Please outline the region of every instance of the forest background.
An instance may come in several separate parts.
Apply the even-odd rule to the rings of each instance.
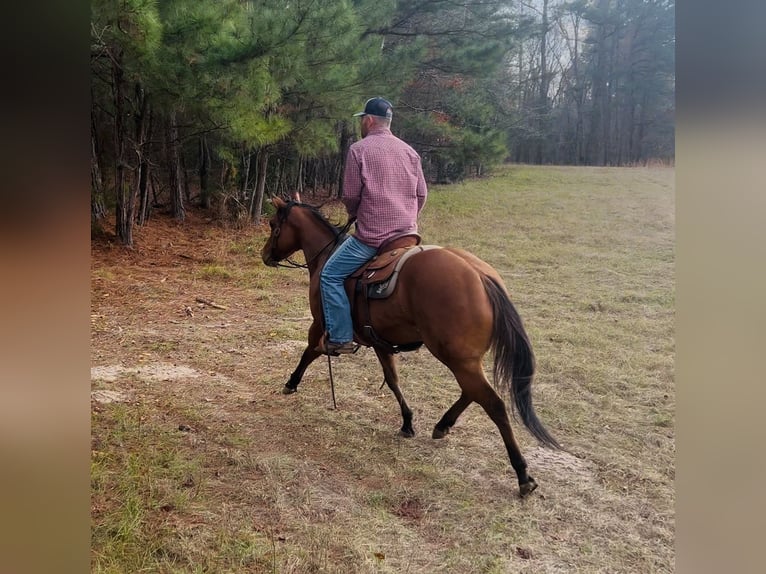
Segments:
[[[144,225],[154,210],[165,210],[182,223],[190,204],[209,210],[212,218],[243,223],[260,221],[266,196],[296,192],[315,197],[339,197],[346,150],[360,136],[352,114],[361,109],[366,99],[381,94],[395,105],[393,131],[420,152],[428,182],[449,183],[484,174],[502,162],[574,165],[641,165],[674,162],[675,4],[667,0],[263,0],[93,0],[91,22],[91,224],[96,233],[113,223],[117,241],[132,246],[134,225]]]

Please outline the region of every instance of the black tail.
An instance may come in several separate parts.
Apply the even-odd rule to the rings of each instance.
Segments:
[[[493,308],[494,324],[491,344],[494,355],[493,375],[495,388],[510,395],[512,407],[519,415],[523,423],[533,436],[545,445],[552,448],[561,449],[559,444],[544,427],[537,417],[531,400],[531,386],[535,369],[535,358],[521,319],[506,292],[493,278],[484,275],[483,282]]]

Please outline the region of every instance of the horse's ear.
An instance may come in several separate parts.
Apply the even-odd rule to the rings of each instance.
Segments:
[[[286,207],[286,202],[281,198],[275,195],[272,199],[272,204],[278,209],[280,209]]]
[[[299,192],[298,191],[294,191],[292,194],[292,201],[299,203],[301,203],[301,197]]]

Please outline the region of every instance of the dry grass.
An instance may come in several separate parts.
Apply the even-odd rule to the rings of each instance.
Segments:
[[[569,451],[555,452],[540,448],[518,423],[514,428],[540,489],[522,502],[498,432],[480,408],[470,406],[446,440],[431,440],[432,426],[459,394],[450,373],[424,350],[400,356],[403,389],[415,413],[415,439],[397,437],[401,417],[370,349],[334,361],[339,411],[331,410],[326,361],[311,366],[296,396],[279,394],[302,351],[308,323],[307,278],[304,271],[266,269],[258,258],[266,229],[225,229],[200,219],[182,228],[159,217],[139,232],[136,252],[126,252],[101,240],[92,245],[93,452],[92,457],[92,571],[97,572],[226,572],[331,573],[668,572],[674,570],[674,428],[673,358],[674,174],[670,168],[538,168],[514,166],[493,178],[432,190],[420,229],[427,242],[465,247],[494,265],[505,278],[535,347],[539,368],[533,392],[539,417]],[[226,305],[225,312],[195,303],[197,295]]]

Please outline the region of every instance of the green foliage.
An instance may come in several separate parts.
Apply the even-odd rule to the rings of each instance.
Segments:
[[[419,10],[401,1],[395,29],[388,32],[406,38],[398,43],[412,46],[419,41],[421,48],[413,76],[404,89],[402,98],[418,111],[403,114],[397,125],[405,139],[415,142],[420,151],[427,156],[426,173],[435,181],[450,182],[481,171],[503,160],[507,154],[502,136],[496,128],[497,111],[489,81],[501,67],[507,54],[520,39],[518,19],[509,12],[504,2],[468,2],[460,5],[435,0],[421,4]]]
[[[335,152],[338,148],[338,144],[337,133],[332,123],[327,121],[309,119],[292,133],[292,139],[298,153],[303,156],[314,157],[326,152]]]
[[[243,104],[247,102],[238,102],[239,98],[235,97],[232,105],[219,111],[220,117],[228,126],[232,139],[244,141],[252,145],[260,146],[278,141],[290,131],[291,122],[286,118],[274,115],[266,115],[254,108],[249,109],[244,105],[238,106],[237,103]]]
[[[454,181],[485,170],[511,156],[518,161],[634,161],[649,154],[672,155],[674,19],[672,1],[550,2],[544,19],[537,4],[510,5],[504,0],[469,0],[458,3],[447,0],[253,0],[93,0],[91,23],[94,127],[102,169],[109,170],[118,147],[125,156],[120,166],[146,158],[152,169],[171,170],[166,153],[168,119],[173,117],[187,173],[199,173],[206,198],[212,197],[212,182],[243,205],[251,205],[257,175],[245,158],[266,158],[266,195],[312,184],[333,191],[353,126],[351,115],[369,97],[382,94],[395,104],[394,131],[422,153],[426,175],[433,181]],[[139,171],[130,165],[122,185],[134,190]],[[154,133],[133,137],[133,121]],[[115,204],[107,188],[105,204]],[[209,159],[200,150],[213,151]]]
[[[469,175],[479,175],[503,161],[507,156],[506,135],[501,126],[497,126],[497,111],[490,99],[486,82],[459,75],[454,75],[441,80],[447,88],[430,101],[437,109],[427,113],[407,115],[402,130],[405,139],[418,142],[427,159],[426,166],[433,180],[443,183],[458,181]],[[419,90],[417,86],[410,86],[409,94],[416,95]]]
[[[111,50],[119,50],[129,64],[135,66],[151,64],[161,41],[162,29],[157,0],[124,0],[120,2],[113,0],[94,0],[91,4],[91,15],[93,47],[97,49],[107,48]]]

